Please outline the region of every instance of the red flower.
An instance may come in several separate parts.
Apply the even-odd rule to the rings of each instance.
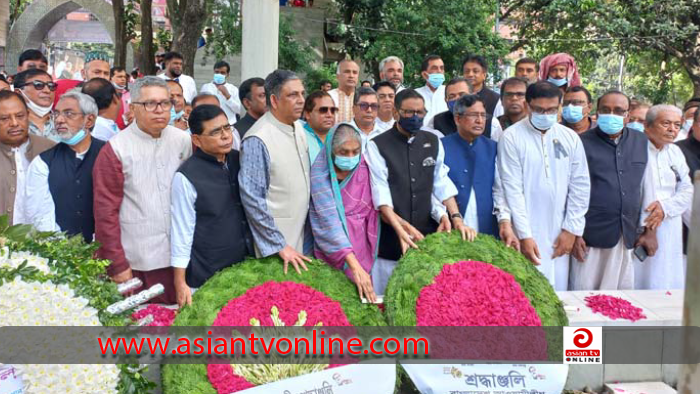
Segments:
[[[167,327],[171,326],[176,316],[176,311],[172,309],[155,304],[149,304],[147,307],[132,314],[131,317],[134,321],[140,320],[152,314],[154,320],[150,323],[145,326],[162,326]]]
[[[634,322],[646,318],[641,308],[636,307],[628,301],[621,298],[602,294],[600,295],[594,295],[585,297],[586,304],[593,312],[602,314],[614,320],[619,319],[626,319]]]

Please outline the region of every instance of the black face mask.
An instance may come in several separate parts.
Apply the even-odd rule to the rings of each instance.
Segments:
[[[414,134],[418,132],[421,128],[423,124],[423,118],[416,115],[411,116],[413,117],[400,117],[398,122],[402,129],[403,129],[410,133]]]

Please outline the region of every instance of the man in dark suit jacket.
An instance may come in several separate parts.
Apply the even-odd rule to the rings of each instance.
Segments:
[[[445,88],[445,97],[448,107],[448,111],[443,112],[435,116],[432,121],[433,123],[432,127],[440,132],[445,136],[452,134],[457,132],[457,127],[454,120],[453,110],[456,102],[461,96],[472,94],[472,90],[470,84],[465,78],[457,77],[449,81]],[[492,117],[488,115],[483,135],[490,139],[491,133]]]

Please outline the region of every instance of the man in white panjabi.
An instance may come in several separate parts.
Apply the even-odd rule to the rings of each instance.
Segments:
[[[682,214],[690,208],[693,194],[693,187],[689,175],[689,169],[682,151],[673,142],[682,127],[682,113],[679,108],[668,105],[655,105],[647,111],[645,132],[650,142],[648,146],[648,162],[643,184],[643,207],[647,207],[642,217],[645,225],[655,229],[659,248],[655,252],[647,250],[650,256],[643,261],[635,260],[635,289],[682,289],[685,285],[685,264],[683,256],[682,223]]]
[[[497,161],[507,203],[511,211],[513,225],[521,244],[521,251],[547,278],[557,291],[567,290],[569,270],[569,258],[576,236],[582,236],[585,225],[585,214],[588,209],[590,189],[589,171],[583,146],[578,135],[574,131],[556,123],[562,97],[561,91],[550,82],[539,82],[529,86],[526,95],[530,115],[509,128],[499,142]]]

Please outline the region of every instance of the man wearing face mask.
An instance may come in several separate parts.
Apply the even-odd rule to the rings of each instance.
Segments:
[[[558,87],[564,92],[571,87],[580,86],[581,82],[578,70],[574,58],[570,55],[566,53],[557,53],[549,55],[542,59],[540,63],[539,78],[542,81],[547,81]]]
[[[184,99],[182,86],[177,82],[173,80],[168,80],[167,83],[170,91],[170,95],[173,105],[170,110],[170,120],[169,124],[182,130],[187,130],[188,126],[185,114],[185,108],[186,104]]]
[[[89,95],[96,103],[98,110],[97,118],[90,136],[103,141],[108,141],[120,131],[116,121],[119,115],[122,103],[112,83],[102,78],[95,78],[85,83],[81,91],[85,94]]]
[[[458,128],[456,124],[453,111],[455,104],[460,97],[471,94],[471,89],[468,81],[460,76],[449,81],[445,88],[445,100],[447,104],[448,110],[436,115],[432,120],[432,124],[428,128],[432,127],[438,131],[444,136],[447,136],[456,133]],[[488,138],[493,138],[502,133],[500,125],[497,120],[489,116],[486,121],[483,135]]]
[[[651,105],[635,100],[631,100],[629,115],[627,119],[626,127],[644,133],[646,114]]]
[[[683,111],[683,122],[682,126],[675,139],[674,142],[678,142],[687,138],[691,129],[693,125],[694,121],[693,121],[695,113],[700,105],[700,98],[695,97],[689,100],[685,105]]]
[[[214,66],[213,81],[202,86],[200,93],[210,94],[215,96],[219,99],[220,106],[225,112],[230,124],[235,124],[242,111],[242,106],[239,97],[239,90],[232,84],[227,82],[230,72],[230,67],[228,63],[224,61],[218,61]]]
[[[164,63],[165,71],[161,74],[158,75],[159,78],[167,80],[173,80],[177,82],[181,85],[183,92],[183,97],[187,103],[191,103],[191,102],[197,94],[197,88],[194,79],[190,76],[183,74],[183,64],[184,58],[179,52],[169,52],[164,55]]]
[[[0,214],[9,216],[9,224],[20,224],[27,223],[25,216],[26,199],[24,197],[26,174],[31,161],[42,152],[52,147],[54,142],[28,132],[28,108],[21,96],[15,92],[4,90],[0,92],[0,152],[0,204]]]
[[[516,235],[520,240],[521,252],[537,266],[557,291],[566,291],[569,280],[569,255],[573,248],[576,237],[583,235],[590,191],[590,180],[585,153],[580,137],[570,129],[557,123],[562,96],[561,90],[550,82],[541,81],[527,87],[526,98],[530,115],[509,128],[499,141],[497,158],[498,167]]]
[[[575,131],[579,135],[596,127],[596,124],[589,115],[592,107],[592,99],[590,94],[587,89],[582,86],[569,87],[564,95],[562,114],[562,124]]]
[[[45,137],[57,142],[60,139],[54,129],[50,120],[50,114],[53,104],[55,91],[57,87],[48,73],[39,69],[29,69],[16,75],[14,81],[14,88],[21,93],[26,102],[29,109],[29,133]]]
[[[445,151],[436,135],[421,130],[426,111],[422,95],[412,89],[405,89],[397,95],[395,103],[396,124],[389,130],[370,140],[367,144],[366,152],[371,175],[372,195],[375,209],[379,209],[386,223],[400,223],[407,231],[397,233],[392,226],[381,226],[378,257],[372,269],[372,278],[376,294],[384,294],[388,280],[402,254],[410,247],[415,247],[413,241],[421,239],[427,234],[439,231],[450,231],[453,227],[461,233],[463,239],[473,240],[477,233],[464,224],[456,201],[457,189],[448,176],[448,168],[444,163]]]
[[[599,98],[597,104],[598,126],[582,134],[581,138],[586,154],[591,182],[591,190],[589,208],[585,218],[584,236],[576,238],[571,261],[570,290],[576,291],[591,290],[618,290],[634,288],[633,248],[640,244],[653,253],[651,243],[655,236],[646,228],[640,237],[637,232],[641,210],[642,182],[648,159],[647,147],[649,139],[643,134],[624,126],[630,103],[629,97],[618,91],[609,91]]]
[[[427,114],[423,119],[423,126],[429,126],[434,116],[448,110],[445,100],[445,88],[443,84],[445,80],[444,74],[445,70],[444,63],[441,57],[437,55],[428,55],[423,61],[421,67],[421,74],[426,83],[423,87],[416,89],[415,92],[419,93],[423,98],[427,112]]]
[[[26,193],[27,204],[26,211],[27,221],[40,231],[64,231],[70,236],[81,235],[87,244],[93,241],[94,233],[92,170],[97,156],[105,142],[91,138],[90,131],[95,124],[98,108],[93,98],[83,93],[71,92],[63,95],[52,113],[52,118],[61,140],[57,145],[41,154],[32,161],[27,174]]]

